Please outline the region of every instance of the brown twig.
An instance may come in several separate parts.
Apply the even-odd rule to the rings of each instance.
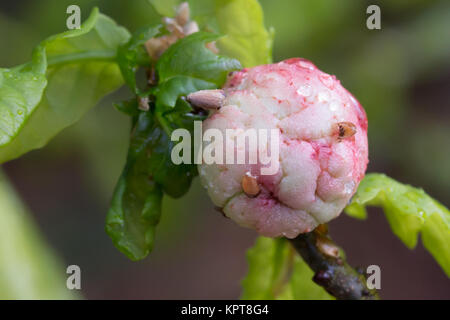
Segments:
[[[296,238],[290,240],[296,250],[315,273],[313,281],[324,288],[330,294],[340,300],[372,300],[379,299],[376,290],[372,290],[367,287],[365,276],[359,273],[354,269],[340,256],[339,249],[325,233],[319,228],[312,232],[300,235]]]

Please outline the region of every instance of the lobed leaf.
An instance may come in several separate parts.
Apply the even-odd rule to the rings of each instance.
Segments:
[[[378,206],[383,208],[389,223],[394,233],[404,242],[407,247],[412,249],[416,246],[419,232],[421,232],[422,237],[422,241],[425,247],[434,257],[444,270],[448,277],[450,274],[450,213],[448,209],[425,193],[422,189],[415,188],[411,186],[399,183],[383,174],[372,173],[367,175],[362,181],[350,205],[346,207],[345,212],[354,217],[362,218],[367,217],[366,206]]]
[[[225,55],[239,60],[244,67],[252,67],[263,64],[268,64],[272,62],[272,52],[273,32],[268,32],[264,26],[263,11],[257,0],[216,0],[216,8],[215,12],[219,28],[219,32],[226,36],[218,40],[218,47],[221,53]]]
[[[0,69],[0,147],[10,143],[17,135],[24,125],[29,116],[40,101],[44,90],[47,84],[45,73],[47,66],[47,61],[44,48],[41,46],[34,50],[31,64],[26,68]]]
[[[152,156],[147,149],[154,138],[153,134],[156,124],[150,112],[140,112],[131,136],[126,166],[116,186],[106,221],[106,231],[118,249],[125,254],[132,260],[139,260],[143,258],[152,250],[153,246],[156,225],[158,224],[161,212],[162,191],[160,186],[153,179],[152,172],[148,166],[148,161]]]
[[[128,41],[129,33],[109,18],[99,13],[98,9],[94,9],[89,17],[79,29],[70,30],[50,37],[42,42],[35,50],[32,62],[12,69],[6,72],[14,72],[17,78],[0,76],[0,92],[4,93],[0,99],[0,129],[0,163],[16,158],[29,151],[42,147],[59,132],[76,121],[105,95],[121,86],[123,82],[119,69],[115,60],[117,48]]]
[[[236,60],[216,55],[205,46],[206,43],[211,42],[217,39],[218,35],[202,32],[197,32],[178,41],[173,45],[161,56],[156,65],[156,69],[159,77],[159,84],[158,88],[155,92],[157,109],[162,110],[174,107],[179,97],[199,90],[216,88],[221,86],[224,82],[228,73],[241,68],[240,63]]]

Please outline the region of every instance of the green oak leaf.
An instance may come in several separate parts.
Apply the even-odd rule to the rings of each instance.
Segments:
[[[346,207],[345,212],[351,216],[358,218],[365,218],[367,214],[365,206],[377,206],[383,208],[389,223],[394,233],[404,242],[407,247],[412,249],[416,246],[419,232],[421,232],[422,241],[425,247],[442,267],[446,274],[450,277],[450,211],[434,199],[429,196],[422,190],[408,185],[402,184],[383,174],[372,173],[367,175],[361,182],[355,195],[350,205]]]
[[[208,89],[213,89],[221,86],[224,82],[228,73],[241,68],[240,64],[237,60],[217,55],[205,47],[205,44],[216,40],[219,36],[215,34],[202,32],[197,32],[178,41],[173,45],[161,56],[156,65],[156,69],[159,77],[159,86],[154,92],[157,100],[156,105],[158,111],[174,107],[179,97],[199,90]]]
[[[47,67],[47,62],[44,47],[40,46],[34,50],[31,64],[26,68],[0,69],[0,147],[10,143],[17,135],[24,125],[29,116],[40,101],[44,90],[47,84],[47,80],[45,74]]]
[[[295,252],[286,239],[281,238],[277,239],[258,237],[254,246],[247,251],[248,272],[244,280],[242,281],[243,291],[241,298],[247,300],[260,300],[277,299],[288,300],[295,299],[324,300],[334,299],[324,289],[313,282],[312,280],[314,273]]]
[[[240,61],[244,67],[252,67],[263,64],[268,64],[272,62],[272,53],[273,31],[268,32],[264,26],[263,11],[257,0],[216,0],[216,8],[215,12],[218,23],[220,33],[225,35],[223,38],[219,39],[217,43],[221,54],[234,58]]]
[[[31,150],[43,147],[49,140],[62,130],[80,119],[83,114],[92,107],[104,96],[122,85],[123,81],[119,68],[115,60],[118,47],[128,41],[130,33],[109,18],[101,14],[95,8],[88,19],[84,22],[80,29],[70,30],[50,37],[42,42],[37,48],[30,63],[11,69],[15,76],[7,77],[0,70],[0,93],[4,93],[0,99],[0,113],[2,117],[0,121],[0,163],[16,158]],[[45,72],[47,86],[43,76]],[[21,110],[21,114],[13,112]],[[18,78],[22,77],[23,83]],[[28,80],[30,76],[33,81]]]
[[[144,258],[153,248],[155,229],[161,214],[161,203],[163,194],[161,188],[153,179],[153,172],[149,169],[148,162],[153,155],[147,151],[154,138],[153,134],[156,124],[150,112],[141,112],[135,122],[130,141],[129,151],[125,168],[116,186],[106,221],[106,231],[118,249],[125,254],[132,260],[139,260]]]
[[[218,47],[222,55],[239,60],[244,67],[251,67],[272,62],[273,28],[269,32],[265,27],[262,7],[257,0],[188,0],[191,11],[191,18],[199,24],[202,30],[213,31],[225,36],[217,40]],[[160,15],[172,17],[175,15],[175,10],[181,1],[173,0],[169,1],[153,0],[148,0]]]

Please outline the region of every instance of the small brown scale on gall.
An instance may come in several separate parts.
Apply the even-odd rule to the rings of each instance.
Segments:
[[[248,173],[247,174],[243,176],[241,183],[242,188],[244,192],[247,196],[252,198],[258,196],[261,190],[258,184],[257,179]]]
[[[338,136],[338,140],[341,141],[342,139],[346,139],[351,137],[355,135],[356,133],[356,127],[353,123],[349,122],[340,122],[336,124],[335,132],[336,131]]]

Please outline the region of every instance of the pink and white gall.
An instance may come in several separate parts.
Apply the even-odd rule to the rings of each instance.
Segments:
[[[344,88],[336,78],[321,71],[309,61],[297,57],[274,64],[258,66],[231,74],[223,89],[226,96],[221,108],[213,113],[203,124],[203,130],[214,128],[226,135],[225,129],[238,129],[259,128],[279,130],[280,136],[278,173],[271,175],[260,175],[259,164],[199,164],[199,172],[202,183],[215,205],[221,207],[226,215],[242,226],[252,228],[262,235],[270,237],[284,236],[292,239],[301,233],[312,231],[317,225],[328,222],[339,215],[355,192],[365,172],[368,161],[367,120],[365,112],[356,99]],[[261,191],[256,197],[249,197],[243,190],[241,182],[244,176],[249,174],[255,177]],[[350,137],[341,138],[338,123],[350,123],[356,131]]]

